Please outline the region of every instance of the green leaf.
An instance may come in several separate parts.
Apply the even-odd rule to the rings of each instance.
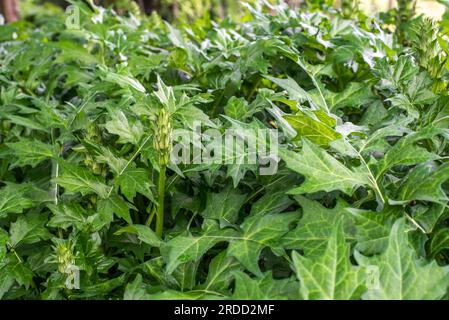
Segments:
[[[47,225],[51,227],[56,227],[66,229],[73,226],[79,230],[81,230],[87,221],[86,216],[86,211],[81,205],[77,203],[71,204],[65,204],[59,205],[49,204],[48,207],[52,211],[53,215]]]
[[[285,213],[281,214],[269,214],[262,216],[252,216],[245,219],[241,226],[242,230],[242,235],[238,238],[231,241],[228,248],[228,255],[234,257],[251,272],[259,277],[262,274],[259,268],[258,263],[260,254],[263,248],[268,247],[275,249],[280,245],[279,241],[289,230],[290,224],[298,218],[297,213]]]
[[[351,195],[357,187],[371,184],[366,173],[353,171],[348,168],[325,151],[316,146],[307,140],[303,140],[303,145],[300,155],[294,152],[283,148],[279,148],[279,155],[286,163],[288,168],[305,176],[305,182],[300,186],[289,191],[290,194],[312,193],[319,191],[329,191],[340,190],[346,194]]]
[[[230,144],[224,147],[230,147],[225,149],[224,154],[227,155],[233,154],[233,159],[227,158],[227,161],[232,162],[227,164],[227,169],[226,176],[232,178],[234,188],[238,188],[237,187],[239,183],[245,176],[248,170],[253,170],[256,168],[256,164],[251,164],[245,163],[248,152],[243,144],[236,144],[235,148]]]
[[[153,294],[150,295],[150,299],[153,300],[202,300],[200,299],[209,300],[215,300],[220,299],[223,297],[221,295],[211,294],[205,294],[201,292],[194,291],[190,292],[184,292],[173,290],[164,290],[166,291],[161,291],[157,293]]]
[[[192,290],[196,285],[196,278],[199,267],[200,261],[195,261],[193,262],[191,261],[186,263],[179,265],[170,276],[173,277],[174,281],[176,282],[176,286],[182,291]]]
[[[33,283],[33,277],[34,275],[32,271],[23,261],[19,261],[16,256],[11,256],[10,259],[11,260],[8,266],[9,269],[12,276],[15,280],[20,286],[24,286],[27,290]]]
[[[433,203],[435,204],[430,205],[427,209],[417,213],[413,217],[422,228],[428,233],[432,233],[434,229],[438,224],[439,220],[445,215],[445,211],[446,207],[443,205]]]
[[[436,168],[433,163],[429,162],[420,165],[416,167],[410,172],[401,186],[399,191],[398,198],[399,202],[402,203],[408,202],[414,200],[418,200],[427,201],[444,204],[448,199],[441,187],[442,183],[449,179],[449,162],[441,165]]]
[[[326,124],[316,120],[305,114],[299,111],[296,115],[287,115],[283,117],[296,130],[297,136],[293,139],[298,140],[302,138],[306,138],[312,142],[318,145],[326,145],[330,142],[341,138],[341,135],[332,128]]]
[[[388,99],[392,104],[394,106],[406,110],[408,114],[414,118],[420,118],[419,106],[423,105],[427,105],[432,103],[436,100],[438,96],[433,93],[431,89],[432,85],[431,80],[427,77],[424,72],[414,77],[407,85],[405,92],[396,95]]]
[[[442,228],[438,230],[433,234],[431,239],[429,248],[430,256],[433,257],[437,256],[440,252],[449,248],[449,228]]]
[[[405,110],[409,116],[415,118],[419,118],[419,111],[417,107],[413,103],[410,99],[409,97],[404,94],[398,94],[388,99],[387,101],[391,102],[391,106],[399,108]]]
[[[387,249],[381,255],[370,258],[357,254],[356,259],[359,264],[364,267],[373,266],[378,267],[378,286],[371,287],[363,296],[364,299],[388,300],[432,300],[442,298],[446,293],[449,282],[449,267],[439,267],[435,261],[428,263],[422,259],[418,258],[415,251],[411,246],[408,241],[407,229],[405,219],[397,219],[392,228],[389,236]]]
[[[210,120],[210,118],[200,109],[191,105],[186,106],[178,108],[174,114],[181,124],[186,127],[192,130],[195,130],[195,125],[204,125],[213,128],[217,128],[216,124]]]
[[[394,221],[401,216],[400,210],[396,207],[385,206],[381,212],[377,212],[357,209],[353,208],[345,208],[349,213],[353,215],[353,220],[356,227],[356,241],[357,239],[356,249],[365,254],[370,255],[382,252],[387,247],[389,234]]]
[[[240,263],[233,257],[228,257],[226,251],[222,251],[222,252],[213,258],[210,263],[206,280],[204,284],[199,287],[204,288],[205,291],[217,291],[226,290],[233,279],[233,271],[241,270],[242,268]]]
[[[365,282],[365,272],[362,268],[352,265],[350,259],[350,246],[346,244],[342,220],[340,220],[335,226],[331,236],[329,239],[325,252],[319,257],[315,259],[305,258],[294,251],[292,256],[294,269],[301,283],[300,292],[303,298],[309,300],[339,300],[358,299],[363,291]]]
[[[389,65],[386,58],[379,60],[375,68],[375,72],[381,77],[383,81],[383,85],[386,87],[393,87],[397,89],[400,88],[403,83],[406,83],[412,79],[417,73],[417,69],[413,62],[412,57],[408,55],[401,55],[397,60],[394,65]]]
[[[138,145],[141,139],[144,134],[144,130],[142,124],[138,121],[130,122],[126,116],[123,111],[115,110],[111,115],[112,119],[105,124],[105,128],[111,133],[119,136],[118,143],[130,143],[136,145]]]
[[[98,205],[98,210],[99,212],[110,213],[114,213],[120,218],[124,219],[127,223],[132,224],[132,221],[129,210],[130,208],[126,202],[118,196],[111,196],[110,198],[104,199],[99,200]]]
[[[105,198],[108,196],[109,188],[99,177],[92,174],[88,169],[65,162],[61,166],[63,170],[61,175],[54,179],[54,182],[64,187],[67,194],[74,194],[79,192],[83,195],[94,193],[98,194],[101,198]]]
[[[267,39],[257,39],[256,41],[252,42],[241,51],[242,59],[241,63],[241,67],[245,70],[248,68],[259,71],[262,73],[266,73],[269,66],[269,61],[263,55],[268,55],[270,56],[275,54],[279,45],[283,45],[281,40],[276,38],[269,38]]]
[[[385,153],[392,147],[388,142],[388,137],[401,137],[405,133],[410,131],[406,126],[413,120],[409,118],[402,118],[395,118],[387,122],[382,122],[380,128],[375,128],[375,130],[368,135],[361,143],[359,148],[359,152],[364,155],[368,155],[377,152]]]
[[[432,103],[439,97],[432,92],[432,81],[426,73],[423,72],[413,78],[407,86],[407,94],[410,99],[414,105],[427,105]]]
[[[15,281],[13,276],[8,266],[3,266],[5,267],[0,267],[0,298],[1,300],[4,296],[10,289],[13,285]]]
[[[342,0],[342,11],[329,0],[289,1],[303,4],[299,10],[276,0],[240,2],[219,0],[158,1],[161,15],[169,18],[173,3],[179,3],[176,27],[154,14],[147,17],[128,1],[67,1],[82,11],[79,28],[64,28],[66,16],[53,6],[40,7],[44,1],[27,1],[22,19],[0,26],[0,297],[13,300],[84,299],[356,299],[376,297],[375,290],[381,288],[381,297],[396,297],[391,290],[403,290],[403,297],[449,299],[447,276],[437,277],[449,264],[449,69],[448,14],[436,23],[418,16],[394,31],[395,10],[370,17],[349,13],[347,4],[356,0]],[[153,144],[155,119],[161,108],[167,111],[173,132],[173,152],[187,156],[181,146],[201,151],[202,161],[169,161],[165,175],[165,191],[155,195],[161,171],[160,154]],[[399,249],[389,245],[393,225],[402,217],[411,228],[398,232],[396,236],[408,235]],[[393,262],[386,253],[394,249],[404,255],[401,267],[388,271]],[[79,269],[80,289],[72,290],[65,286]],[[155,217],[163,218],[162,234],[155,234]],[[220,4],[226,5],[227,19],[220,19]],[[94,3],[115,4],[117,12]],[[267,129],[278,131],[277,144],[273,140]],[[393,278],[404,271],[404,286]],[[165,209],[157,214],[158,200],[165,201]],[[375,277],[379,268],[394,275]],[[363,255],[370,261],[366,265],[356,260]],[[407,272],[417,266],[428,273]],[[264,160],[272,160],[270,173]]]
[[[105,147],[101,146],[96,146],[99,150],[99,154],[95,156],[95,160],[101,163],[104,163],[108,165],[113,171],[115,173],[118,175],[126,168],[127,162],[125,159],[118,157],[112,152],[110,148]]]
[[[236,282],[232,298],[238,300],[274,300],[293,299],[297,299],[298,288],[299,284],[290,278],[279,280],[273,280],[271,273],[267,273],[260,279],[253,279],[246,274],[240,271],[235,271],[231,273],[235,278]]]
[[[24,209],[31,208],[34,204],[32,200],[26,196],[26,189],[19,185],[9,184],[0,189],[0,218],[6,217],[10,213],[22,213]]]
[[[223,229],[218,231],[216,230],[207,231],[200,235],[194,236],[188,233],[174,237],[161,246],[161,254],[167,264],[166,271],[170,275],[180,264],[192,261],[197,261],[211,248],[216,244],[223,241],[227,241],[235,235],[235,231],[230,229]]]
[[[177,111],[176,101],[176,97],[175,99],[173,87],[165,85],[165,84],[162,79],[158,74],[157,76],[157,85],[158,91],[155,91],[154,94],[162,105],[166,107],[167,107],[170,112],[171,113],[175,112],[176,109]]]
[[[250,215],[257,215],[274,214],[282,212],[294,203],[287,194],[286,196],[284,189],[276,192],[268,192],[260,198],[252,205]]]
[[[133,168],[129,167],[118,177],[117,181],[124,196],[131,202],[133,201],[137,193],[140,193],[146,196],[150,199],[152,199],[151,189],[150,189],[152,185],[149,172],[143,168]]]
[[[417,145],[417,142],[424,139],[428,139],[438,134],[445,133],[445,130],[441,130],[436,128],[428,127],[417,133],[410,134],[404,137],[397,142],[376,165],[377,172],[377,176],[379,176],[392,167],[398,165],[412,165],[431,160],[435,160],[439,158],[439,156],[429,152],[421,146]]]
[[[301,88],[295,80],[287,76],[287,79],[283,79],[272,77],[267,75],[263,76],[266,78],[287,91],[291,99],[297,100],[301,102],[307,101],[311,99],[309,95],[305,90]]]
[[[243,121],[249,110],[248,109],[248,102],[243,98],[231,97],[224,108],[225,114],[230,117],[237,120],[242,121]]]
[[[345,239],[354,239],[352,220],[345,211],[347,204],[341,200],[337,201],[336,206],[332,209],[324,208],[319,202],[310,200],[302,196],[296,196],[295,200],[301,205],[303,212],[302,216],[296,228],[288,232],[282,239],[282,244],[285,249],[290,249],[303,250],[305,257],[314,257],[322,254],[325,249],[334,230],[334,227],[339,220],[344,219]]]
[[[33,119],[14,115],[7,115],[7,118],[13,123],[24,127],[27,128],[46,132],[48,129],[41,125],[40,123]]]
[[[140,92],[145,93],[146,91],[145,87],[136,79],[130,76],[127,76],[115,73],[108,71],[105,78],[105,81],[117,84],[121,87],[126,88],[130,88],[130,87]]]
[[[204,218],[209,219],[215,219],[220,222],[220,226],[224,226],[235,223],[237,220],[239,211],[243,204],[246,198],[246,195],[241,193],[238,189],[233,189],[232,186],[227,186],[222,192],[218,193],[213,193],[211,192],[207,194],[206,206],[204,210],[201,214]]]
[[[0,261],[4,261],[4,260],[6,256],[6,245],[9,239],[9,235],[8,234],[4,229],[0,228]]]
[[[101,207],[97,205],[97,212],[94,214],[89,216],[87,219],[91,232],[95,232],[101,230],[103,227],[108,226],[114,221],[114,212],[110,210],[106,210],[104,209],[108,207],[107,206],[103,207]]]
[[[56,60],[60,63],[64,63],[67,61],[75,60],[80,62],[83,64],[97,64],[101,63],[100,59],[96,56],[92,54],[84,47],[79,45],[75,42],[65,40],[61,40],[53,45],[61,50],[61,52]]]
[[[123,285],[125,278],[126,274],[123,274],[118,277],[108,280],[104,281],[100,281],[94,284],[84,287],[83,288],[82,292],[73,294],[72,298],[77,298],[79,299],[93,297],[100,297],[105,294],[109,293],[115,289]]]
[[[41,240],[46,240],[51,238],[51,234],[49,232],[45,227],[46,222],[47,224],[47,219],[46,215],[31,214],[24,216],[19,216],[16,221],[11,224],[9,232],[10,232],[9,242],[12,247],[16,247],[21,244],[30,244],[35,243]]]
[[[137,274],[133,282],[128,283],[126,286],[124,294],[123,300],[149,300],[150,298],[149,294],[146,291],[142,281],[142,276],[141,274]]]
[[[351,82],[343,91],[336,93],[328,91],[326,97],[330,110],[334,111],[340,108],[349,107],[358,107],[369,102],[373,99],[374,95],[371,91],[371,87],[368,83],[360,82]]]
[[[17,142],[13,143],[5,143],[13,152],[13,153],[17,158],[13,165],[14,167],[28,165],[34,167],[41,162],[53,156],[53,149],[51,145],[42,142],[38,140],[33,140],[25,138],[21,138],[21,140]]]
[[[158,247],[162,244],[162,240],[156,235],[154,231],[151,230],[148,226],[136,224],[134,224],[120,229],[115,232],[116,235],[119,235],[125,233],[137,234],[139,240],[154,247]]]

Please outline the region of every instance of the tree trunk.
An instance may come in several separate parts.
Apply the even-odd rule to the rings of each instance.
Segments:
[[[217,14],[220,19],[224,19],[226,14],[225,3],[225,1],[221,0],[219,0],[217,6]]]
[[[18,1],[16,0],[1,0],[0,5],[0,11],[4,17],[7,23],[17,21],[18,19]]]
[[[174,1],[172,5],[172,14],[174,19],[178,19],[180,11],[179,9],[179,5],[177,1]]]
[[[160,0],[138,0],[138,3],[141,8],[142,12],[149,14],[153,11],[159,11],[160,7]]]
[[[389,0],[388,4],[388,8],[390,11],[393,7],[393,0]]]

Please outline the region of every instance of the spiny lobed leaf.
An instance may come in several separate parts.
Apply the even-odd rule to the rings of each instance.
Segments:
[[[365,299],[411,300],[424,299],[439,299],[446,293],[449,274],[449,269],[446,267],[439,267],[434,261],[429,263],[417,258],[414,250],[407,241],[407,233],[405,221],[403,218],[396,221],[391,230],[388,241],[388,245],[383,254],[371,258],[367,258],[360,255],[356,255],[358,262],[363,266],[374,266],[378,268],[379,282],[377,286],[368,290],[364,295]]]
[[[304,299],[310,299],[331,300],[335,299],[339,300],[356,299],[360,298],[360,294],[363,290],[366,275],[363,269],[352,265],[349,259],[350,251],[350,246],[346,243],[344,234],[342,220],[340,219],[334,227],[329,239],[326,249],[322,255],[315,259],[306,258],[299,255],[295,252],[293,254],[293,264],[297,275],[301,283],[300,292]]]
[[[290,8],[284,3],[254,1],[232,4],[237,15],[215,20],[198,8],[192,17],[186,5],[180,6],[177,22],[167,23],[155,12],[150,16],[129,7],[116,11],[76,0],[70,3],[80,9],[80,23],[75,30],[65,25],[67,16],[57,7],[47,5],[44,10],[29,3],[23,21],[0,25],[0,298],[9,299],[439,299],[448,298],[449,230],[449,143],[449,126],[447,17],[439,24],[418,16],[404,23],[395,9],[372,17],[352,9],[336,10],[319,1],[302,1],[300,10]],[[225,143],[230,130],[237,133],[241,143]],[[67,283],[79,276],[79,288],[69,288]],[[162,233],[157,230],[164,209]],[[169,160],[165,158],[170,147],[174,151]],[[270,130],[276,137],[258,134]],[[257,162],[246,161],[257,154]],[[275,169],[267,172],[267,163]]]
[[[352,171],[343,164],[323,150],[318,147],[307,140],[303,140],[303,146],[300,154],[287,150],[280,150],[280,156],[286,163],[289,168],[305,176],[306,180],[302,185],[288,192],[294,194],[311,193],[319,191],[328,191],[340,190],[347,194],[351,195],[357,187],[370,184],[368,176],[363,172]]]

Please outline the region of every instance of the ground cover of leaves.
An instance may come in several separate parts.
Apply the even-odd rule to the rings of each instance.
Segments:
[[[243,18],[214,22],[207,18],[170,24],[153,15],[117,15],[111,10],[75,2],[80,9],[80,29],[67,29],[63,12],[38,11],[16,23],[0,26],[0,297],[10,299],[445,299],[449,283],[448,148],[449,101],[447,97],[447,26],[419,16],[402,26],[401,33],[393,31],[391,12],[370,19],[361,13],[349,20],[333,8],[293,10],[282,4],[277,6],[246,6]],[[161,130],[190,131],[197,120],[202,122],[202,130],[253,129],[279,129],[278,169],[274,175],[260,175],[260,165],[240,163],[218,164],[197,163],[163,165],[163,152]],[[162,235],[154,228],[162,194],[158,190],[162,180],[165,188]],[[79,273],[79,289],[66,286]],[[169,115],[161,127],[161,109]]]

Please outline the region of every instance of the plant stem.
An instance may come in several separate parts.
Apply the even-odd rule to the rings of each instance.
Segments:
[[[367,171],[368,175],[368,178],[372,184],[373,187],[375,191],[380,198],[382,204],[385,204],[385,200],[383,196],[379,186],[376,178],[372,172],[368,165],[364,159],[361,153],[350,143],[347,144],[351,147],[351,148],[358,156],[361,162],[365,167]]]
[[[165,187],[165,181],[166,165],[162,165],[160,169],[159,177],[158,190],[158,206],[157,210],[156,229],[156,234],[160,237],[162,237],[163,230],[164,214],[164,209]]]
[[[10,251],[13,252],[13,253],[16,257],[20,263],[23,263],[23,261],[20,256],[19,256],[14,248],[11,248]]]
[[[58,206],[58,198],[59,188],[57,183],[52,181],[51,186],[51,193],[53,197],[54,204]],[[58,178],[59,174],[59,164],[56,159],[51,159],[52,165],[52,177],[51,175],[52,180]],[[55,129],[51,129],[51,137],[53,148],[54,149],[55,149],[59,146],[56,145],[55,138],[56,132],[55,134]],[[59,158],[61,156],[61,152],[60,148],[57,149],[59,149],[56,156]]]
[[[219,105],[224,95],[224,88],[222,91],[215,102],[213,107],[212,114],[212,118],[216,118],[218,114],[218,111]]]
[[[262,79],[260,76],[254,84],[250,92],[249,92],[247,100],[251,100],[260,83]]]
[[[150,226],[157,211],[157,209],[153,204],[151,211],[151,212],[148,217],[145,224],[146,226],[150,227]]]

